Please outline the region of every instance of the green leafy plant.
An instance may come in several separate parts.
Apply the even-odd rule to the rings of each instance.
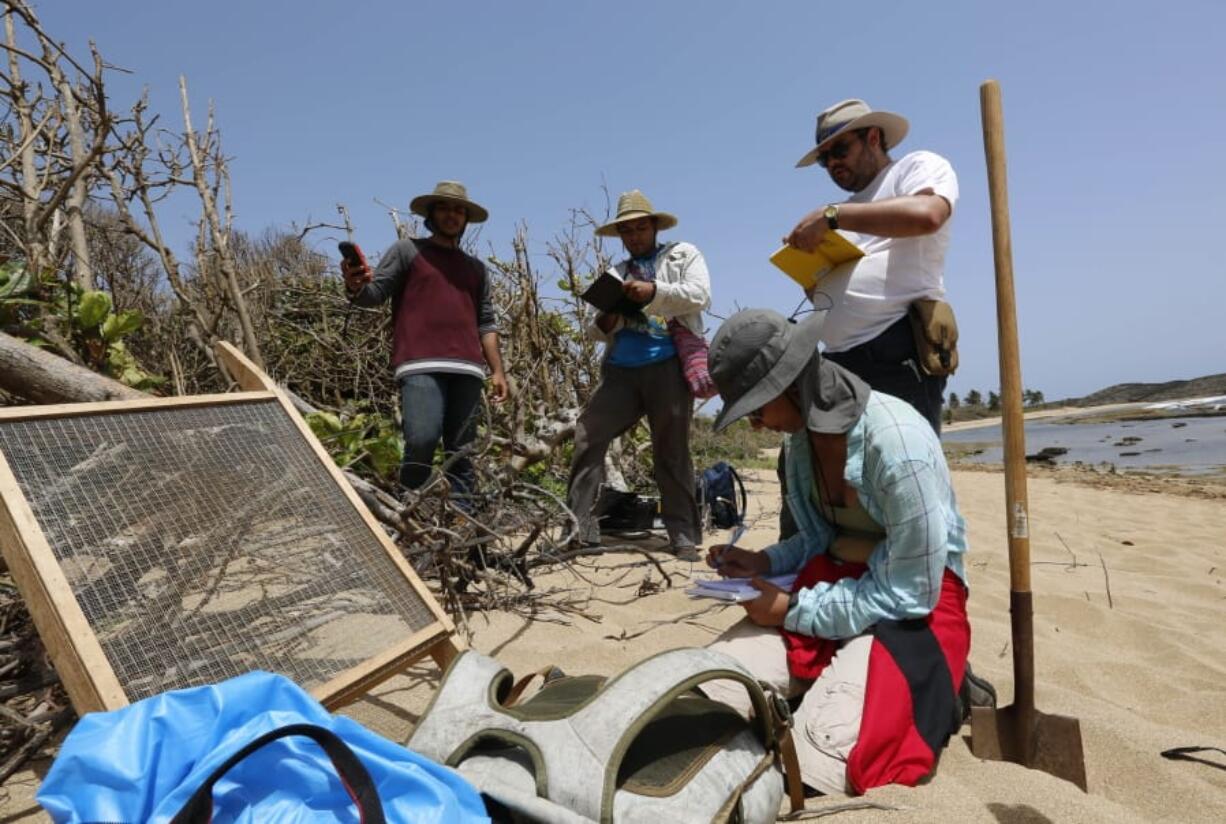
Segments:
[[[18,259],[0,264],[0,328],[13,331],[35,346],[48,346],[49,328],[55,328],[91,368],[134,388],[147,391],[165,384],[165,378],[150,373],[142,368],[122,339],[140,331],[144,316],[137,310],[114,311],[111,295],[102,290],[83,290],[74,284],[61,280],[51,271],[38,278]]]
[[[0,328],[13,326],[22,322],[24,314],[28,314],[30,309],[43,305],[41,301],[37,300],[34,296],[36,280],[21,260],[11,260],[0,265]]]
[[[138,310],[126,310],[115,314],[110,294],[99,290],[82,291],[71,285],[65,291],[75,324],[74,339],[82,349],[91,366],[132,387],[143,390],[153,389],[165,383],[165,378],[151,374],[143,369],[121,339],[138,331],[143,323],[143,316]],[[70,300],[75,296],[75,304]]]
[[[394,480],[400,464],[403,448],[400,435],[394,421],[385,416],[366,412],[344,412],[339,415],[333,412],[322,411],[309,414],[306,419],[313,432],[325,446],[339,467],[345,468],[361,466],[384,480]]]

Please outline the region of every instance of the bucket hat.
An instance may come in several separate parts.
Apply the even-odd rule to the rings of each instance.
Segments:
[[[900,115],[885,111],[874,111],[861,99],[848,99],[835,104],[817,115],[815,139],[816,146],[802,157],[796,164],[798,168],[814,164],[819,154],[835,137],[844,132],[874,126],[881,127],[887,147],[892,148],[901,142],[909,130],[908,121]]]
[[[710,373],[725,404],[714,422],[714,430],[719,431],[781,395],[807,370],[811,373],[800,384],[801,407],[807,429],[821,433],[838,434],[848,431],[862,415],[871,389],[860,378],[821,357],[817,345],[827,312],[817,310],[797,324],[770,309],[746,309],[733,314],[717,331],[711,343],[709,357]]]
[[[462,183],[455,181],[442,181],[437,184],[432,193],[416,196],[410,203],[410,208],[413,213],[423,217],[429,217],[429,209],[438,202],[452,202],[462,204],[466,209],[469,222],[476,223],[481,223],[487,220],[488,216],[487,210],[469,199],[466,188]]]
[[[676,226],[678,222],[676,217],[669,213],[655,211],[650,201],[640,190],[636,189],[624,193],[618,198],[617,211],[614,219],[596,229],[595,234],[599,236],[612,237],[617,236],[617,224],[645,217],[651,217],[655,218],[657,230],[664,230]]]

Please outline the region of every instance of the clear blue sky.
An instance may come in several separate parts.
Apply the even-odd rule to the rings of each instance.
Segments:
[[[945,284],[960,321],[962,368],[949,387],[960,394],[998,386],[994,282],[978,86],[989,77],[1002,83],[1024,384],[1054,398],[1084,394],[1117,382],[1170,380],[1226,371],[1226,266],[1217,239],[1226,228],[1226,180],[1219,157],[1226,132],[1226,4],[1220,0],[1033,2],[623,2],[335,2],[271,0],[43,2],[36,6],[48,30],[81,55],[92,37],[108,60],[134,73],[111,81],[113,106],[126,106],[144,84],[168,124],[178,124],[177,76],[187,74],[198,124],[212,98],[232,166],[237,224],[247,231],[334,218],[337,201],[348,203],[365,247],[383,249],[393,228],[374,199],[402,206],[443,178],[461,179],[492,214],[481,241],[506,254],[516,223],[528,224],[538,265],[546,268],[545,242],[565,226],[571,207],[605,208],[604,193],[639,187],[681,222],[671,236],[695,242],[709,259],[716,313],[763,305],[790,312],[800,293],[765,260],[800,215],[841,195],[820,169],[793,170],[794,161],[811,146],[815,113],[838,99],[857,97],[910,118],[912,131],[899,149],[929,148],[950,158],[961,181]],[[191,213],[165,215],[186,244]]]

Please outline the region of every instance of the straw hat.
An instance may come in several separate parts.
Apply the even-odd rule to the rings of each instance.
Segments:
[[[849,431],[862,414],[871,389],[860,378],[822,357],[817,348],[827,311],[816,311],[797,324],[770,309],[746,309],[733,314],[716,332],[709,350],[709,371],[725,404],[714,422],[714,431],[720,431],[738,419],[760,408],[784,393],[803,373],[806,377],[800,384],[800,404],[806,428],[814,432],[836,434]]]
[[[900,143],[909,130],[908,121],[900,115],[884,111],[874,111],[861,99],[848,99],[835,104],[818,115],[815,138],[816,146],[796,163],[796,167],[805,167],[815,163],[818,155],[840,133],[873,126],[881,127],[887,147],[892,148]]]
[[[671,228],[677,225],[677,218],[669,213],[654,211],[652,205],[645,195],[639,190],[635,189],[624,193],[618,198],[617,213],[614,219],[596,229],[595,234],[600,236],[611,237],[617,236],[617,224],[634,220],[644,217],[654,217],[657,230],[663,230]]]
[[[488,217],[488,211],[469,199],[465,186],[461,183],[456,181],[441,181],[436,186],[433,192],[415,197],[410,204],[411,211],[419,216],[428,217],[430,208],[438,202],[453,202],[462,204],[466,209],[469,222],[478,223],[486,221]]]

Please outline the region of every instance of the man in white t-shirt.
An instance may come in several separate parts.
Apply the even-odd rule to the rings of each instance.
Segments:
[[[943,269],[949,238],[949,220],[958,197],[957,177],[947,159],[922,149],[892,160],[888,154],[909,131],[906,119],[894,113],[871,110],[863,100],[843,100],[817,116],[816,146],[797,162],[798,168],[816,163],[826,170],[835,184],[853,195],[844,202],[825,205],[804,216],[783,242],[800,249],[813,250],[829,230],[837,229],[865,251],[865,257],[837,266],[808,294],[817,308],[830,308],[822,336],[826,357],[862,377],[873,389],[902,398],[912,404],[938,432],[946,378],[926,375],[921,366],[907,312],[913,300],[944,298]]]

